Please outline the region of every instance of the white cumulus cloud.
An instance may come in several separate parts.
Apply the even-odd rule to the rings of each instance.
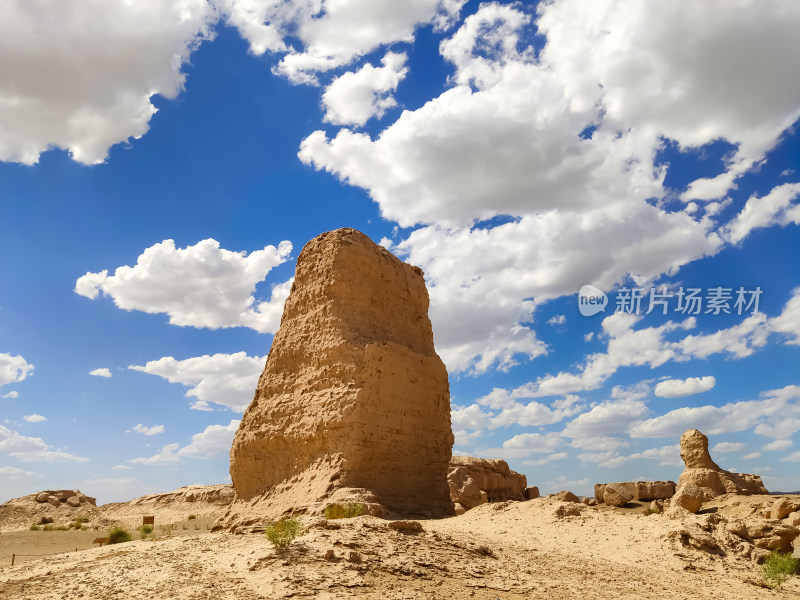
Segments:
[[[678,379],[671,379],[659,382],[655,387],[654,392],[656,396],[667,398],[674,398],[692,395],[704,392],[712,389],[715,385],[716,381],[713,376],[704,376],[702,377],[690,377],[684,380]]]
[[[30,423],[36,423],[40,422],[47,421],[46,417],[35,413],[23,416],[24,420]]]
[[[485,3],[439,46],[442,56],[453,65],[452,87],[415,110],[406,111],[376,136],[343,129],[333,134],[314,131],[300,144],[300,160],[368,192],[386,217],[404,227],[423,225],[402,239],[386,240],[393,250],[424,269],[430,289],[432,321],[440,353],[451,371],[481,372],[493,368],[505,369],[547,351],[530,327],[537,305],[574,292],[587,280],[609,290],[630,274],[637,280],[652,280],[699,258],[715,254],[734,237],[716,221],[725,203],[713,202],[772,147],[800,113],[800,67],[791,58],[800,48],[791,23],[799,15],[800,5],[786,0],[767,16],[752,3],[715,0],[703,4],[682,0],[632,8],[618,0],[541,2],[535,21],[517,5]],[[665,211],[664,166],[657,161],[665,139],[676,142],[680,149],[695,148],[723,139],[735,148],[721,176],[694,182],[684,196],[707,201]],[[793,211],[777,200],[744,227],[794,222]],[[524,43],[536,27],[547,40],[538,58]],[[494,216],[508,222],[486,224]],[[674,39],[681,39],[681,51],[676,53]],[[789,187],[772,195],[787,195]]]
[[[24,470],[16,467],[9,466],[0,467],[0,477],[11,479],[17,479],[31,477],[42,477],[42,475],[34,472]]]
[[[291,286],[291,280],[274,286],[269,300],[259,302],[253,295],[257,284],[262,281],[271,270],[288,259],[292,249],[291,243],[283,240],[277,248],[271,245],[249,254],[221,249],[217,240],[207,239],[186,248],[176,248],[173,240],[165,240],[146,249],[138,258],[135,266],[120,266],[110,276],[106,270],[99,272],[88,272],[77,280],[75,292],[93,300],[100,294],[110,297],[120,309],[168,314],[170,324],[214,329],[240,326],[249,327],[260,332],[271,333],[277,330],[283,305]]]
[[[719,442],[711,448],[711,452],[727,453],[738,452],[745,448],[745,444],[741,442]]]
[[[232,354],[205,355],[182,360],[177,360],[170,356],[147,362],[144,366],[131,365],[129,369],[160,376],[172,383],[178,383],[190,388],[185,395],[198,399],[193,408],[201,410],[208,410],[211,403],[223,406],[235,411],[243,411],[251,401],[260,375],[264,368],[266,357],[250,357],[244,351]]]
[[[107,378],[109,378],[112,376],[111,372],[109,368],[98,368],[89,372],[89,375]]]
[[[0,386],[22,381],[34,371],[34,365],[30,364],[20,355],[15,356],[7,353],[0,353]],[[15,392],[9,392],[8,397],[17,397],[9,395]]]
[[[3,17],[0,21],[0,151],[0,160],[34,164],[42,152],[52,147],[67,149],[74,160],[86,164],[103,162],[110,146],[145,134],[156,109],[150,101],[154,93],[173,99],[182,91],[185,77],[181,69],[198,43],[211,36],[210,25],[216,18],[210,4],[205,0],[110,2],[102,0],[12,0],[3,4]]]
[[[53,447],[46,443],[41,438],[24,436],[0,424],[0,455],[6,455],[24,462],[87,462],[88,458],[78,456]]]
[[[173,465],[179,463],[179,458],[177,453],[180,445],[177,443],[172,443],[163,446],[156,454],[149,457],[140,457],[132,459],[128,462],[135,464],[140,464],[148,466],[156,466]]]
[[[726,224],[723,235],[733,244],[738,244],[747,237],[752,230],[778,225],[783,226],[790,224],[800,224],[800,204],[796,203],[800,195],[800,183],[793,183],[777,186],[762,198],[754,195],[749,198],[745,205],[736,217]]]
[[[405,76],[408,70],[405,66],[407,55],[389,51],[382,60],[382,68],[367,64],[353,72],[348,72],[336,78],[326,89],[322,97],[322,103],[325,109],[324,120],[335,125],[351,125],[362,126],[372,117],[382,117],[386,110],[397,105],[391,93],[396,90],[399,83]]]
[[[229,453],[233,440],[234,436],[241,421],[233,419],[228,425],[213,425],[209,426],[202,432],[193,435],[191,444],[180,449],[178,453],[181,456],[204,459],[212,458]]]
[[[792,440],[784,439],[779,439],[767,444],[763,448],[763,450],[768,451],[785,450],[792,446],[793,444]]]
[[[158,425],[149,427],[141,424],[137,424],[129,430],[126,431],[126,433],[135,432],[141,434],[145,436],[151,436],[163,433],[165,429],[164,425]]]

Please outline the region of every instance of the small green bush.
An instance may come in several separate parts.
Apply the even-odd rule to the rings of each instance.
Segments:
[[[44,531],[52,531],[54,530],[54,526],[51,524],[45,524],[43,528]]]
[[[267,526],[265,530],[265,533],[270,542],[274,544],[276,548],[281,549],[288,547],[293,540],[298,534],[300,530],[300,522],[295,518],[284,518]]]
[[[140,533],[140,535],[141,539],[145,539],[147,536],[153,532],[153,526],[149,525],[143,525],[137,528],[137,529]]]
[[[38,524],[34,523],[30,526],[29,530],[34,531],[39,531],[41,528]]]
[[[129,531],[128,531],[122,527],[117,526],[109,530],[109,544],[113,544],[131,541],[132,537]]]
[[[797,558],[793,557],[791,553],[782,554],[774,550],[765,560],[762,566],[762,571],[766,584],[773,589],[779,588],[789,577],[797,572],[799,562]]]
[[[335,503],[325,507],[324,512],[325,519],[331,519],[354,518],[362,515],[364,511],[364,505],[360,503],[355,503],[341,504]]]
[[[198,517],[194,514],[190,514],[188,517],[188,520],[194,520]]]

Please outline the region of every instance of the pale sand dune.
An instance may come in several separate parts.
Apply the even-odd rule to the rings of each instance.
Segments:
[[[407,534],[391,529],[388,521],[366,516],[347,520],[304,519],[304,532],[284,554],[275,550],[263,534],[236,535],[224,533],[133,542],[34,561],[0,571],[0,598],[60,599],[65,598],[112,599],[337,598],[392,599],[415,598],[477,599],[546,598],[550,600],[585,599],[751,599],[800,596],[800,586],[792,579],[777,593],[750,582],[760,579],[756,562],[731,553],[723,557],[682,545],[669,534],[681,523],[659,516],[581,508],[577,516],[557,517],[558,509],[571,505],[548,499],[482,505],[457,518],[423,521],[423,533]]]

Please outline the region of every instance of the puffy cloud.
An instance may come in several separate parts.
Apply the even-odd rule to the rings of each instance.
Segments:
[[[768,451],[785,450],[792,446],[793,442],[787,439],[779,439],[767,444],[763,448],[763,450]]]
[[[279,4],[273,4],[259,16],[261,21],[284,30],[291,29],[294,37],[300,40],[303,46],[302,51],[292,51],[281,59],[275,71],[287,77],[294,83],[316,83],[316,72],[330,70],[350,63],[355,59],[381,46],[400,41],[412,41],[415,27],[432,22],[436,28],[446,28],[458,14],[465,0],[409,0],[405,2],[396,2],[392,0],[343,0],[321,4],[312,0],[292,4],[293,11],[289,12]]]
[[[578,457],[587,462],[597,462],[599,466],[610,468],[614,468],[635,460],[644,459],[657,460],[659,466],[682,466],[683,464],[680,454],[680,450],[678,445],[669,445],[660,447],[647,449],[641,452],[634,453],[626,456],[618,456],[613,453],[583,454]]]
[[[483,372],[496,365],[503,369],[516,364],[515,356],[524,355],[531,358],[544,354],[547,348],[525,324],[532,321],[536,303],[575,293],[586,280],[594,280],[606,290],[632,270],[652,279],[663,269],[672,270],[698,256],[713,250],[716,242],[706,238],[703,229],[682,213],[663,213],[644,203],[613,219],[563,212],[555,212],[525,218],[487,229],[482,228],[447,230],[436,226],[420,228],[391,248],[425,271],[431,299],[430,313],[438,349],[449,370]],[[471,322],[471,328],[463,328],[463,322]]]
[[[495,448],[481,449],[478,453],[482,456],[505,459],[526,457],[536,453],[551,453],[563,444],[563,438],[557,433],[552,432],[543,434],[537,433],[525,433],[514,436],[504,442],[501,448]]]
[[[480,430],[487,426],[490,421],[490,415],[484,412],[478,404],[474,404],[464,407],[454,406],[451,411],[451,422],[454,430],[459,429]]]
[[[725,225],[723,234],[732,244],[738,244],[747,237],[752,230],[779,225],[800,224],[800,206],[795,202],[800,196],[800,183],[791,183],[775,187],[764,197],[751,196],[737,216]]]
[[[503,448],[514,449],[522,449],[534,452],[545,452],[553,450],[557,448],[562,444],[562,437],[556,433],[538,434],[540,433],[525,433],[514,436],[503,444]]]
[[[689,335],[678,343],[678,350],[686,358],[705,358],[713,354],[724,353],[736,358],[742,358],[752,355],[756,350],[765,347],[770,331],[770,323],[763,313],[755,313],[748,317],[738,324],[726,329],[719,330],[711,334]]]
[[[685,362],[693,358],[704,358],[716,354],[724,354],[736,358],[748,357],[765,346],[771,333],[784,333],[795,336],[786,342],[794,345],[800,338],[800,288],[796,288],[779,316],[770,318],[757,311],[732,327],[705,334],[691,334],[675,341],[667,339],[667,335],[696,328],[696,318],[690,317],[678,323],[669,321],[661,326],[633,329],[644,318],[640,315],[618,312],[603,319],[601,336],[608,339],[606,352],[588,355],[578,372],[561,372],[555,375],[547,375],[516,388],[511,394],[515,397],[538,397],[572,393],[599,388],[612,374],[622,367],[646,365],[655,368],[669,361]],[[689,378],[685,381],[675,380],[660,383],[656,387],[656,395],[667,397],[666,393],[696,389],[698,394],[707,385],[709,390],[715,382],[712,376],[700,378]]]
[[[690,377],[684,380],[676,379],[671,379],[659,382],[655,387],[654,392],[656,396],[667,398],[674,398],[692,395],[704,392],[712,389],[715,385],[716,381],[713,376],[705,376],[703,377]]]
[[[34,371],[34,365],[27,363],[25,359],[19,355],[13,356],[7,353],[2,353],[0,356],[0,386],[8,384],[22,381]],[[10,392],[6,397],[17,397],[10,395],[14,392]]]
[[[466,430],[462,429],[460,430],[454,430],[453,432],[455,440],[454,443],[454,447],[456,446],[460,447],[465,446],[469,444],[474,440],[478,438],[482,435],[482,431],[474,431],[470,432]]]
[[[603,437],[623,433],[630,424],[640,421],[648,412],[646,405],[643,401],[633,398],[624,398],[617,400],[609,400],[596,405],[587,412],[581,414],[567,424],[562,432],[564,436],[577,439]]]
[[[89,375],[107,378],[109,378],[112,376],[111,372],[109,368],[98,368],[89,372]]]
[[[179,448],[179,443],[172,443],[163,446],[156,454],[149,457],[140,457],[132,459],[128,462],[135,464],[140,464],[148,466],[156,466],[173,465],[179,462],[179,457],[177,453]]]
[[[151,436],[163,433],[165,429],[164,425],[158,425],[150,427],[145,426],[141,424],[138,424],[125,432],[127,433],[134,432],[139,433],[146,436]]]
[[[540,59],[552,69],[575,108],[597,107],[603,114],[603,127],[648,131],[677,141],[682,147],[701,146],[713,140],[724,139],[737,147],[728,159],[726,171],[717,177],[699,180],[686,191],[685,198],[711,199],[723,196],[736,179],[778,141],[780,134],[800,116],[800,66],[790,60],[800,49],[792,24],[800,18],[800,6],[790,0],[781,1],[766,15],[755,2],[718,0],[700,3],[687,0],[632,7],[622,0],[570,0],[539,5],[538,32],[548,37]],[[675,38],[682,40],[676,52]]]
[[[88,458],[78,456],[52,447],[44,442],[41,438],[24,436],[0,424],[0,455],[6,455],[24,462],[87,462]]]
[[[761,456],[761,452],[753,452],[742,456],[742,459],[749,460],[751,460],[757,458]]]
[[[530,460],[526,460],[522,461],[523,464],[529,466],[540,466],[554,462],[557,462],[564,459],[568,458],[569,454],[565,452],[557,452],[549,455],[545,457],[538,459]]]
[[[715,222],[724,203],[665,210],[664,166],[656,159],[666,137],[685,149],[725,138],[735,149],[720,178],[694,182],[686,197],[712,199],[734,185],[736,179],[778,141],[780,134],[800,115],[800,77],[787,82],[784,76],[799,70],[789,59],[798,43],[786,20],[800,8],[784,1],[776,13],[763,18],[751,3],[732,6],[720,0],[701,6],[683,1],[630,11],[623,1],[541,3],[535,25],[548,40],[538,59],[520,42],[534,31],[529,16],[514,6],[483,4],[439,49],[454,66],[453,87],[416,110],[407,111],[375,137],[342,129],[331,138],[321,131],[314,132],[301,143],[299,155],[303,161],[368,191],[386,217],[405,227],[425,225],[389,245],[425,270],[431,293],[431,316],[440,353],[451,371],[479,373],[494,367],[508,369],[520,357],[535,358],[547,350],[529,327],[536,305],[573,292],[589,280],[608,290],[631,274],[636,280],[652,280],[698,258],[715,254],[731,236]],[[760,341],[750,336],[739,351],[750,352]],[[676,35],[687,42],[680,52],[673,51]],[[710,346],[727,343],[722,339],[701,339]],[[742,34],[757,51],[744,51]],[[779,64],[783,70],[762,69],[761,64]],[[788,223],[788,209],[773,218]],[[460,326],[464,321],[476,324],[468,330]],[[500,216],[501,224],[483,221]],[[759,323],[747,322],[755,334]]]
[[[663,173],[651,167],[655,151],[629,134],[620,137],[598,133],[596,141],[583,139],[579,134],[592,123],[593,115],[570,113],[560,89],[554,87],[551,73],[532,63],[511,62],[499,72],[499,79],[486,89],[473,90],[465,84],[453,87],[415,111],[406,111],[373,141],[368,134],[341,130],[330,141],[322,130],[312,133],[300,144],[299,159],[334,174],[342,180],[367,190],[380,207],[382,215],[406,228],[421,223],[451,226],[471,224],[475,219],[487,219],[497,215],[532,216],[539,212],[584,210],[602,205],[616,214],[645,196],[659,195]],[[588,228],[590,218],[578,222]]]
[[[251,401],[259,376],[263,370],[266,357],[250,357],[244,351],[232,354],[205,355],[178,361],[170,356],[148,362],[143,366],[128,366],[133,370],[160,376],[170,382],[190,387],[185,395],[198,399],[193,408],[207,411],[212,403],[227,407],[235,411],[243,411]]]
[[[228,425],[213,425],[209,426],[202,432],[193,435],[191,444],[180,449],[178,455],[194,458],[205,459],[212,458],[226,454],[230,451],[234,436],[240,423],[240,420],[231,420]]]
[[[19,395],[17,391],[11,391],[3,395],[3,398],[16,399]]]
[[[0,160],[34,164],[42,152],[52,147],[67,149],[74,160],[86,164],[103,162],[110,146],[146,134],[151,116],[157,111],[149,100],[154,93],[173,99],[183,90],[185,76],[180,70],[199,43],[211,36],[210,25],[216,17],[207,0],[144,1],[130,2],[35,0],[6,2],[0,29],[0,116]]]
[[[227,23],[237,28],[242,36],[249,42],[251,52],[260,55],[268,51],[286,54],[274,70],[287,77],[294,83],[317,83],[317,73],[343,66],[381,46],[400,41],[412,41],[415,27],[429,23],[440,29],[448,26],[458,14],[465,0],[412,0],[400,3],[389,0],[341,0],[325,3],[314,0],[269,3],[258,0],[217,0],[216,4]],[[302,49],[298,50],[288,45],[285,38],[289,37],[300,42]]]
[[[110,277],[106,270],[96,273],[88,272],[77,280],[74,292],[94,300],[99,294],[111,297],[116,305],[122,309],[167,314],[172,325],[215,328],[245,326],[260,332],[271,333],[277,330],[283,305],[291,287],[291,280],[274,286],[270,300],[258,303],[253,295],[257,284],[263,280],[270,270],[288,260],[292,247],[291,243],[283,240],[277,248],[271,245],[248,254],[221,249],[217,240],[207,239],[186,248],[176,248],[173,240],[165,240],[146,249],[138,258],[135,267],[121,266]]]
[[[390,93],[396,90],[399,83],[405,76],[408,70],[405,66],[407,55],[389,52],[382,59],[382,67],[377,67],[367,64],[356,71],[346,73],[335,79],[326,89],[322,97],[322,103],[325,109],[324,120],[335,125],[353,125],[362,126],[372,117],[382,117],[386,110],[398,105]]]
[[[564,315],[554,315],[554,316],[547,320],[547,323],[551,325],[562,325],[566,323],[566,316]]]
[[[241,421],[232,419],[228,425],[210,425],[202,432],[193,435],[191,443],[181,448],[179,443],[166,444],[155,454],[149,457],[139,457],[127,461],[132,464],[140,464],[148,466],[165,466],[174,465],[180,462],[180,457],[189,457],[199,459],[210,459],[224,454],[230,450],[234,435]]]
[[[24,470],[16,467],[9,466],[0,467],[0,477],[11,479],[15,479],[31,477],[42,477],[42,475],[34,472]]]
[[[738,452],[745,448],[745,444],[741,442],[720,442],[715,445],[711,450],[712,452],[727,453]]]
[[[36,423],[40,422],[47,421],[46,417],[35,413],[23,416],[24,420],[30,423]]]
[[[689,318],[680,323],[669,321],[663,325],[633,330],[634,325],[640,321],[642,317],[637,315],[624,313],[616,313],[602,319],[602,335],[608,339],[607,352],[591,354],[587,357],[579,372],[575,373],[561,372],[555,375],[546,375],[533,382],[521,386],[514,390],[513,395],[520,397],[536,397],[562,394],[595,389],[599,387],[614,373],[621,367],[646,365],[655,368],[669,361],[682,358],[678,347],[665,339],[666,334],[683,329],[695,327],[695,319]]]
[[[781,334],[785,334],[786,338],[785,344],[800,345],[800,288],[796,288],[792,291],[792,295],[780,315],[770,320],[770,327],[771,331]]]
[[[464,407],[454,407],[450,414],[454,429],[481,430],[485,428],[495,429],[501,427],[514,425],[525,426],[541,426],[557,423],[570,416],[576,414],[583,408],[577,396],[568,396],[553,401],[550,406],[533,401],[526,404],[521,403],[514,399],[508,391],[500,388],[495,388],[490,394],[478,399],[477,403]]]
[[[742,431],[753,428],[756,434],[783,439],[787,438],[800,429],[800,386],[787,386],[780,389],[763,392],[759,400],[744,401],[716,406],[711,405],[678,408],[663,415],[632,424],[628,431],[631,437],[638,438],[678,437],[689,428],[696,428],[712,435]]]

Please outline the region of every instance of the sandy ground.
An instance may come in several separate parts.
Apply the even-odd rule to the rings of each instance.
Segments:
[[[661,516],[585,508],[578,516],[559,516],[558,511],[565,504],[548,499],[519,503],[500,503],[481,506],[459,517],[422,522],[423,532],[408,532],[392,529],[388,521],[370,517],[333,521],[305,517],[303,532],[285,552],[275,550],[263,534],[236,535],[223,533],[165,537],[57,555],[0,569],[0,600],[73,598],[104,599],[194,599],[319,598],[409,599],[416,598],[537,599],[719,599],[800,598],[800,585],[795,577],[775,593],[760,586],[759,568],[753,561],[732,555],[719,556],[682,546],[668,535],[677,523]]]
[[[10,566],[13,554],[15,564],[35,560],[55,554],[81,551],[98,547],[93,540],[109,536],[106,528],[92,529],[86,530],[54,531],[12,531],[0,533],[0,567]],[[208,534],[214,521],[207,518],[164,525],[156,525],[154,535],[145,537],[186,536]],[[142,534],[134,528],[129,528],[133,539],[140,539]]]

